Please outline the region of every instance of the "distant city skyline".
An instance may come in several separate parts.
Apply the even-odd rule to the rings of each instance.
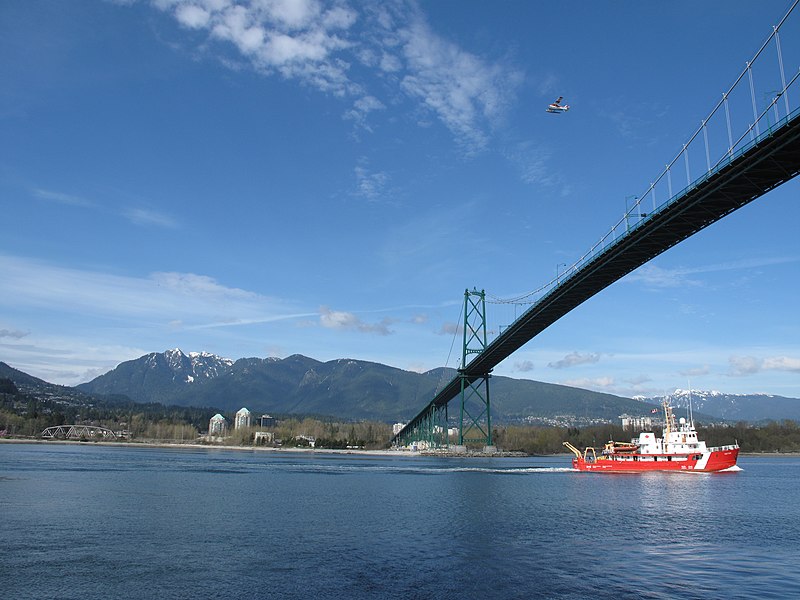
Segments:
[[[0,121],[0,195],[6,227],[0,243],[0,361],[45,380],[67,385],[88,381],[126,360],[176,347],[231,358],[303,355],[323,361],[349,357],[416,371],[458,366],[460,312],[465,288],[483,289],[498,299],[519,296],[558,276],[608,231],[681,148],[787,11],[789,1],[547,4],[514,0],[496,5],[473,1],[367,3],[342,1],[121,0],[69,3],[34,0],[0,6]],[[798,312],[800,181],[794,179],[662,255],[578,307],[498,366],[495,373],[623,395],[661,395],[679,387],[800,397],[800,320]],[[788,73],[800,68],[800,15],[781,40]],[[517,317],[525,307],[490,303],[487,314],[494,334]],[[545,112],[559,95],[571,109],[562,115]],[[770,101],[759,87],[758,106]]]

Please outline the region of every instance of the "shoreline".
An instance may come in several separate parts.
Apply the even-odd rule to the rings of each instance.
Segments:
[[[96,445],[112,447],[179,449],[205,450],[224,450],[246,452],[296,453],[320,455],[324,454],[337,455],[353,455],[395,457],[423,457],[427,456],[448,457],[478,457],[489,458],[534,456],[518,452],[498,451],[494,453],[485,453],[476,451],[457,453],[446,450],[434,450],[414,451],[407,449],[338,449],[299,447],[243,446],[215,444],[144,441],[132,441],[77,440],[22,438],[0,438],[0,443],[33,444],[88,445]]]
[[[501,451],[486,454],[480,451],[457,453],[447,450],[435,451],[437,450],[415,451],[404,449],[337,449],[298,447],[290,448],[263,446],[238,446],[215,444],[144,441],[111,441],[49,440],[30,438],[0,438],[0,443],[23,444],[97,445],[119,447],[143,448],[228,450],[233,451],[317,454],[379,456],[388,457],[431,457],[494,458],[553,457],[572,456],[571,452],[543,455]],[[739,456],[754,457],[799,457],[800,452],[740,452]]]
[[[288,448],[264,446],[238,446],[218,444],[184,443],[175,442],[139,441],[67,440],[49,440],[30,438],[0,438],[0,443],[33,444],[86,445],[96,445],[114,447],[149,448],[194,449],[223,450],[259,452],[281,452],[329,454],[356,454],[390,456],[405,455],[424,455],[420,452],[393,450],[339,449],[321,449],[297,447],[293,448]]]

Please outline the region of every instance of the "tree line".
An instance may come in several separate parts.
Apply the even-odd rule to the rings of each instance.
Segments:
[[[195,440],[198,431],[208,426],[208,421],[215,411],[211,408],[168,406],[157,403],[136,404],[126,397],[111,397],[101,400],[85,397],[79,399],[67,397],[55,397],[39,394],[22,393],[10,378],[0,378],[0,430],[9,436],[37,437],[45,428],[68,424],[77,424],[101,426],[116,431],[125,431],[134,438]]]
[[[166,406],[158,403],[140,404],[123,397],[89,403],[66,403],[62,400],[21,393],[9,378],[0,378],[0,432],[7,436],[36,437],[47,427],[68,424],[82,424],[100,426],[116,431],[125,431],[129,439],[140,441],[196,442],[201,434],[207,431],[210,418],[218,411],[213,408]],[[266,430],[272,433],[271,444],[281,443],[285,447],[309,445],[307,438],[314,438],[316,448],[345,448],[349,446],[370,449],[387,448],[392,435],[391,426],[380,422],[344,422],[330,418],[287,416],[277,418],[277,423]],[[628,441],[634,434],[613,423],[583,428],[522,425],[497,426],[493,428],[493,443],[502,450],[522,452],[528,454],[555,454],[564,452],[563,442],[568,441],[580,449],[589,446],[600,447],[609,440]],[[800,427],[796,421],[785,420],[756,426],[743,422],[725,426],[698,426],[699,437],[711,447],[739,443],[742,452],[800,452]],[[255,432],[266,428],[250,427],[229,431],[222,443],[238,446],[254,444]],[[657,427],[655,433],[662,435]]]
[[[619,441],[628,441],[634,437],[634,433],[615,424],[608,424],[583,428],[532,426],[517,426],[497,427],[493,429],[493,441],[496,446],[507,451],[517,451],[529,454],[552,454],[564,452],[563,442],[567,441],[580,449],[590,446],[597,448],[612,440]],[[742,452],[763,453],[793,453],[800,452],[800,426],[796,421],[784,420],[780,422],[771,422],[757,426],[743,422],[725,426],[697,426],[698,438],[707,442],[708,447],[728,445],[738,443]],[[653,432],[660,437],[664,432],[656,427]]]

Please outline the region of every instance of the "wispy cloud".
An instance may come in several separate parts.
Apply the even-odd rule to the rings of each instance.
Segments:
[[[86,199],[82,196],[35,187],[30,189],[30,193],[35,197],[46,201],[77,208],[89,209],[93,211],[122,217],[137,225],[144,226],[153,226],[171,229],[179,228],[179,223],[164,212],[153,209],[130,206],[121,208],[110,208]]]
[[[700,272],[696,269],[667,269],[654,265],[645,265],[626,278],[626,281],[642,283],[647,287],[656,288],[673,288],[702,285],[699,281],[692,279],[690,275]]]
[[[154,226],[171,229],[175,229],[179,226],[177,222],[167,215],[154,210],[138,208],[129,208],[124,211],[123,215],[134,224],[146,226]]]
[[[569,386],[590,389],[607,391],[615,386],[615,379],[611,377],[599,377],[597,378],[583,378],[564,381],[563,384]]]
[[[343,118],[353,121],[358,127],[372,133],[372,128],[368,122],[368,117],[371,112],[379,110],[385,110],[385,105],[379,100],[373,96],[369,95],[357,99],[353,104],[352,108],[344,113]]]
[[[18,330],[0,329],[0,338],[21,339],[29,335],[29,332],[22,331]]]
[[[741,260],[695,267],[665,269],[655,265],[645,265],[627,277],[624,281],[642,283],[648,287],[657,288],[669,288],[704,285],[703,281],[693,276],[706,274],[742,270],[749,270],[776,265],[800,262],[800,257],[792,256],[779,257],[749,258]]]
[[[377,172],[372,172],[367,168],[366,161],[362,159],[361,164],[355,167],[356,189],[358,195],[371,201],[375,201],[383,198],[389,179],[389,175],[385,172],[381,171]]]
[[[26,258],[0,255],[0,278],[3,282],[5,294],[0,295],[0,306],[46,309],[50,313],[89,316],[93,318],[123,319],[136,322],[161,323],[166,325],[178,323],[187,327],[225,323],[235,324],[245,321],[264,321],[305,313],[288,302],[249,291],[225,286],[211,277],[190,273],[157,272],[145,277],[131,277],[102,272],[67,268]]]
[[[680,375],[686,377],[694,377],[708,375],[711,371],[711,367],[708,365],[702,365],[704,366],[688,369],[680,372]]]
[[[492,126],[503,114],[522,78],[519,72],[499,62],[492,62],[469,52],[432,31],[415,2],[402,0],[378,4],[315,0],[246,0],[234,3],[226,0],[151,0],[154,6],[171,14],[182,27],[207,33],[208,40],[231,44],[245,63],[266,76],[275,75],[294,80],[310,87],[352,101],[342,116],[353,121],[361,129],[369,131],[368,116],[403,97],[415,102],[418,110],[435,116],[453,135],[456,141],[468,155],[486,148]],[[380,90],[370,90],[355,65],[370,69],[382,81]],[[213,43],[207,51],[215,52]]]
[[[518,74],[499,65],[493,65],[435,34],[423,19],[415,17],[401,33],[403,54],[408,71],[402,79],[402,88],[411,96],[420,100],[424,106],[433,111],[446,126],[461,142],[468,152],[480,151],[486,146],[488,139],[488,125],[496,120],[505,110],[509,92],[514,89],[521,79]]]
[[[84,198],[77,196],[60,192],[38,188],[31,189],[31,191],[34,196],[44,200],[70,206],[86,208],[92,208],[96,205],[90,201]]]
[[[552,186],[560,183],[559,177],[553,169],[549,167],[551,152],[546,146],[530,141],[525,141],[506,148],[504,152],[505,157],[516,167],[522,180],[527,183]]]
[[[441,327],[437,333],[440,335],[455,335],[461,332],[463,327],[458,323],[451,322],[443,323]]]

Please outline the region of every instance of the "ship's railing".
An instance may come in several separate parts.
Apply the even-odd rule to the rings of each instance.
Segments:
[[[708,451],[712,452],[719,451],[725,451],[739,449],[739,447],[738,442],[737,444],[720,446],[716,447],[712,447],[708,448]]]

